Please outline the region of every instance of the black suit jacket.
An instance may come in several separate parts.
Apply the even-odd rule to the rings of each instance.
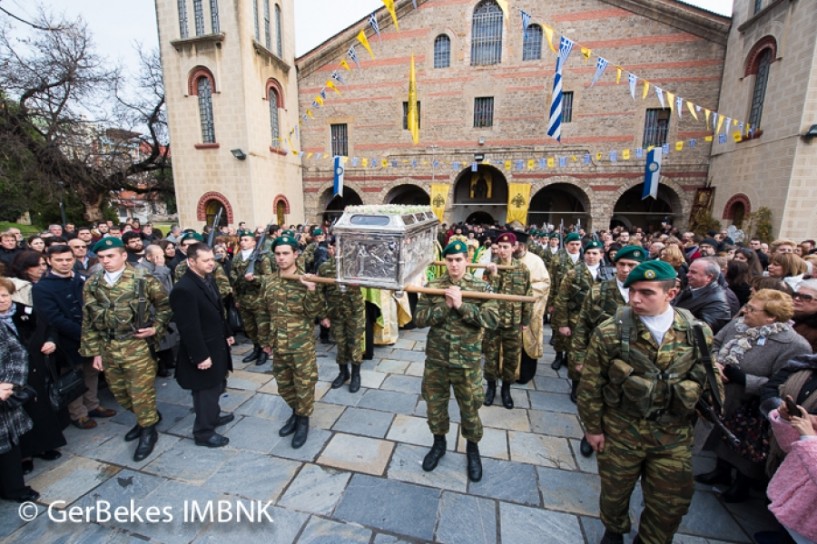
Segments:
[[[225,340],[234,334],[225,320],[223,305],[217,290],[210,290],[202,279],[189,269],[174,286],[169,297],[171,307],[174,313],[174,319],[180,335],[180,345],[176,373],[176,379],[182,388],[190,390],[210,389],[223,382],[228,372],[233,369],[230,348]],[[214,365],[206,370],[197,369],[197,365],[209,357]]]
[[[723,288],[714,280],[707,286],[694,291],[687,287],[681,293],[675,303],[676,307],[687,309],[697,318],[707,323],[715,334],[731,320],[732,315],[727,296]]]

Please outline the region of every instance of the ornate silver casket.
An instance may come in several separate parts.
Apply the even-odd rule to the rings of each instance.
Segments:
[[[369,205],[365,206],[348,206],[333,228],[337,240],[336,253],[338,282],[399,291],[412,279],[421,273],[434,260],[436,240],[439,222],[429,206],[395,205]]]

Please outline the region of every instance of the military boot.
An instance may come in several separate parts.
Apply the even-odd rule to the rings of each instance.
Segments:
[[[297,449],[304,445],[308,437],[309,423],[309,416],[296,416],[296,423],[295,430],[292,441],[292,448]]]
[[[263,365],[268,362],[269,358],[269,355],[262,349],[260,352],[258,357],[255,363],[256,366],[260,366]]]
[[[360,365],[358,364],[352,364],[351,371],[351,379],[349,387],[349,391],[352,393],[356,393],[361,388]]]
[[[623,544],[623,534],[614,532],[609,530],[605,530],[604,534],[599,544]]]
[[[485,393],[484,406],[490,406],[493,404],[496,392],[496,381],[488,380],[487,384],[487,388]]]
[[[562,352],[557,352],[554,360],[551,365],[552,369],[557,371],[561,368],[564,363],[564,353]]]
[[[422,465],[423,470],[427,472],[433,471],[436,467],[440,459],[445,455],[447,444],[445,435],[434,435],[434,442],[430,450],[424,458]]]
[[[340,388],[345,382],[349,380],[350,376],[348,364],[339,364],[339,373],[332,383],[330,388],[335,389]]]
[[[482,467],[478,444],[475,442],[467,441],[467,472],[469,480],[475,482],[479,482],[482,477]]]
[[[279,436],[284,437],[294,433],[297,421],[297,416],[293,410],[292,415],[288,419],[283,427],[279,431]]]
[[[245,363],[251,362],[257,360],[260,355],[261,351],[261,346],[254,344],[253,349],[247,356],[242,359],[242,362]]]
[[[156,429],[156,424],[141,429],[139,438],[139,442],[137,446],[133,457],[134,461],[139,462],[148,457],[152,452],[158,440],[158,433]]]
[[[571,386],[571,391],[569,397],[571,401],[575,404],[577,403],[577,396],[579,384],[579,380],[573,380]]]
[[[507,381],[503,381],[501,388],[501,397],[503,406],[507,409],[514,409],[514,404],[513,400],[511,396],[510,389],[511,383]]]
[[[157,369],[156,376],[158,377],[165,378],[170,377],[170,373],[167,367],[165,361],[159,360],[157,364]]]
[[[731,465],[718,457],[714,470],[694,476],[694,480],[705,485],[731,485],[732,481]]]
[[[142,428],[137,424],[133,428],[128,431],[125,436],[125,441],[132,441],[138,439],[140,436]],[[161,413],[157,411],[158,421],[157,419],[156,425],[162,421],[162,417]]]

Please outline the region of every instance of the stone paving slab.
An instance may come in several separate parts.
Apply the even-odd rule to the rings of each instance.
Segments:
[[[168,450],[157,456],[151,456],[151,462],[143,467],[144,471],[156,475],[183,481],[190,484],[199,485],[211,477],[224,465],[238,454],[234,449],[201,447],[194,444],[193,440],[182,440],[172,449]]]
[[[339,433],[335,433],[328,443],[318,459],[318,463],[340,469],[381,476],[384,472],[394,446],[394,442],[372,438]]]
[[[479,449],[482,457],[488,457],[503,460],[509,460],[507,432],[503,430],[484,427],[483,432],[483,436],[479,443]],[[467,442],[464,437],[460,435],[457,446],[457,451],[462,453],[466,452]]]
[[[382,359],[375,367],[375,371],[388,374],[404,374],[410,363],[408,360],[388,359]]]
[[[271,375],[247,372],[242,370],[238,370],[231,373],[228,377],[227,387],[231,389],[256,391],[268,382],[273,379]]]
[[[547,543],[557,543],[572,544],[583,540],[582,534],[578,520],[575,516],[507,503],[500,503],[500,521],[502,542],[518,544],[540,544],[543,535],[547,535]]]
[[[479,482],[469,482],[468,491],[472,494],[512,502],[536,506],[541,504],[537,482],[537,475],[535,467],[525,464],[489,459],[483,459],[483,479]]]
[[[401,442],[430,447],[434,440],[425,418],[420,418],[399,414],[394,419],[391,428],[386,436],[387,439],[397,442]],[[451,423],[446,437],[448,450],[455,449],[458,431],[458,425]]]
[[[112,465],[81,457],[73,457],[64,463],[44,472],[26,483],[41,494],[39,502],[47,504],[63,501],[63,505],[70,504],[118,473],[122,469]]]
[[[292,411],[281,397],[276,395],[256,394],[240,406],[234,411],[236,415],[252,416],[281,421],[281,425],[288,418]]]
[[[496,542],[497,532],[496,503],[492,500],[444,491],[441,496],[439,519],[435,537],[436,541],[447,544],[490,544]]]
[[[599,513],[599,504],[600,485],[599,478],[593,475],[578,473],[574,471],[542,467],[537,467],[540,491],[542,495],[545,509],[598,517]]]
[[[567,413],[551,412],[536,410],[529,410],[528,415],[530,420],[531,432],[545,435],[579,439],[585,435],[576,415]]]
[[[342,415],[337,420],[333,426],[332,430],[353,434],[379,438],[384,438],[390,427],[395,414],[362,408],[350,407],[344,410]]]
[[[356,525],[345,523],[341,523],[312,516],[298,539],[298,544],[333,544],[342,542],[349,544],[368,544],[371,538],[372,531]]]
[[[322,515],[328,515],[332,513],[341,497],[352,474],[346,471],[342,471],[306,463],[291,483],[278,503],[282,506],[301,511]]]
[[[284,459],[273,459],[269,456],[250,452],[239,451],[224,464],[201,485],[215,493],[226,493],[245,498],[263,501],[274,501],[280,496],[301,466],[301,463]]]
[[[310,428],[307,441],[300,449],[293,449],[291,445],[291,436],[287,437],[274,446],[270,453],[274,456],[300,461],[310,462],[314,461],[333,434],[325,429]],[[285,423],[282,421],[281,426]]]
[[[278,436],[278,428],[283,425],[280,425],[267,419],[252,417],[241,417],[232,427],[220,433],[230,439],[230,447],[236,450],[269,453],[280,442],[287,439]]]
[[[571,470],[576,470],[576,465],[566,439],[557,437],[511,431],[508,435],[511,460],[535,465],[553,467]]]
[[[417,394],[404,393],[374,389],[366,390],[361,401],[356,405],[360,407],[403,414],[409,414],[413,413],[419,398]]]
[[[484,426],[508,430],[530,432],[530,422],[527,414],[525,410],[518,409],[508,410],[501,406],[501,402],[498,398],[493,405],[489,407],[484,406],[479,410],[480,418]],[[499,406],[496,402],[500,402]]]
[[[387,475],[389,479],[398,480],[416,484],[462,492],[466,492],[467,486],[467,476],[466,469],[467,463],[465,455],[448,452],[440,460],[437,467],[431,472],[425,472],[422,468],[422,460],[428,452],[430,448],[404,444],[397,444],[388,467]]]
[[[421,395],[421,385],[422,379],[414,376],[397,375],[393,375],[386,378],[380,387],[383,390],[394,391],[417,395]]]
[[[576,413],[576,405],[571,402],[569,398],[569,390],[562,394],[537,391],[530,391],[529,396],[532,409],[550,411],[570,413]]]

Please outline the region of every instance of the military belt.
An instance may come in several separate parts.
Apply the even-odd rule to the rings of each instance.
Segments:
[[[129,332],[127,333],[110,333],[106,334],[107,340],[124,340],[133,339],[133,332]]]

